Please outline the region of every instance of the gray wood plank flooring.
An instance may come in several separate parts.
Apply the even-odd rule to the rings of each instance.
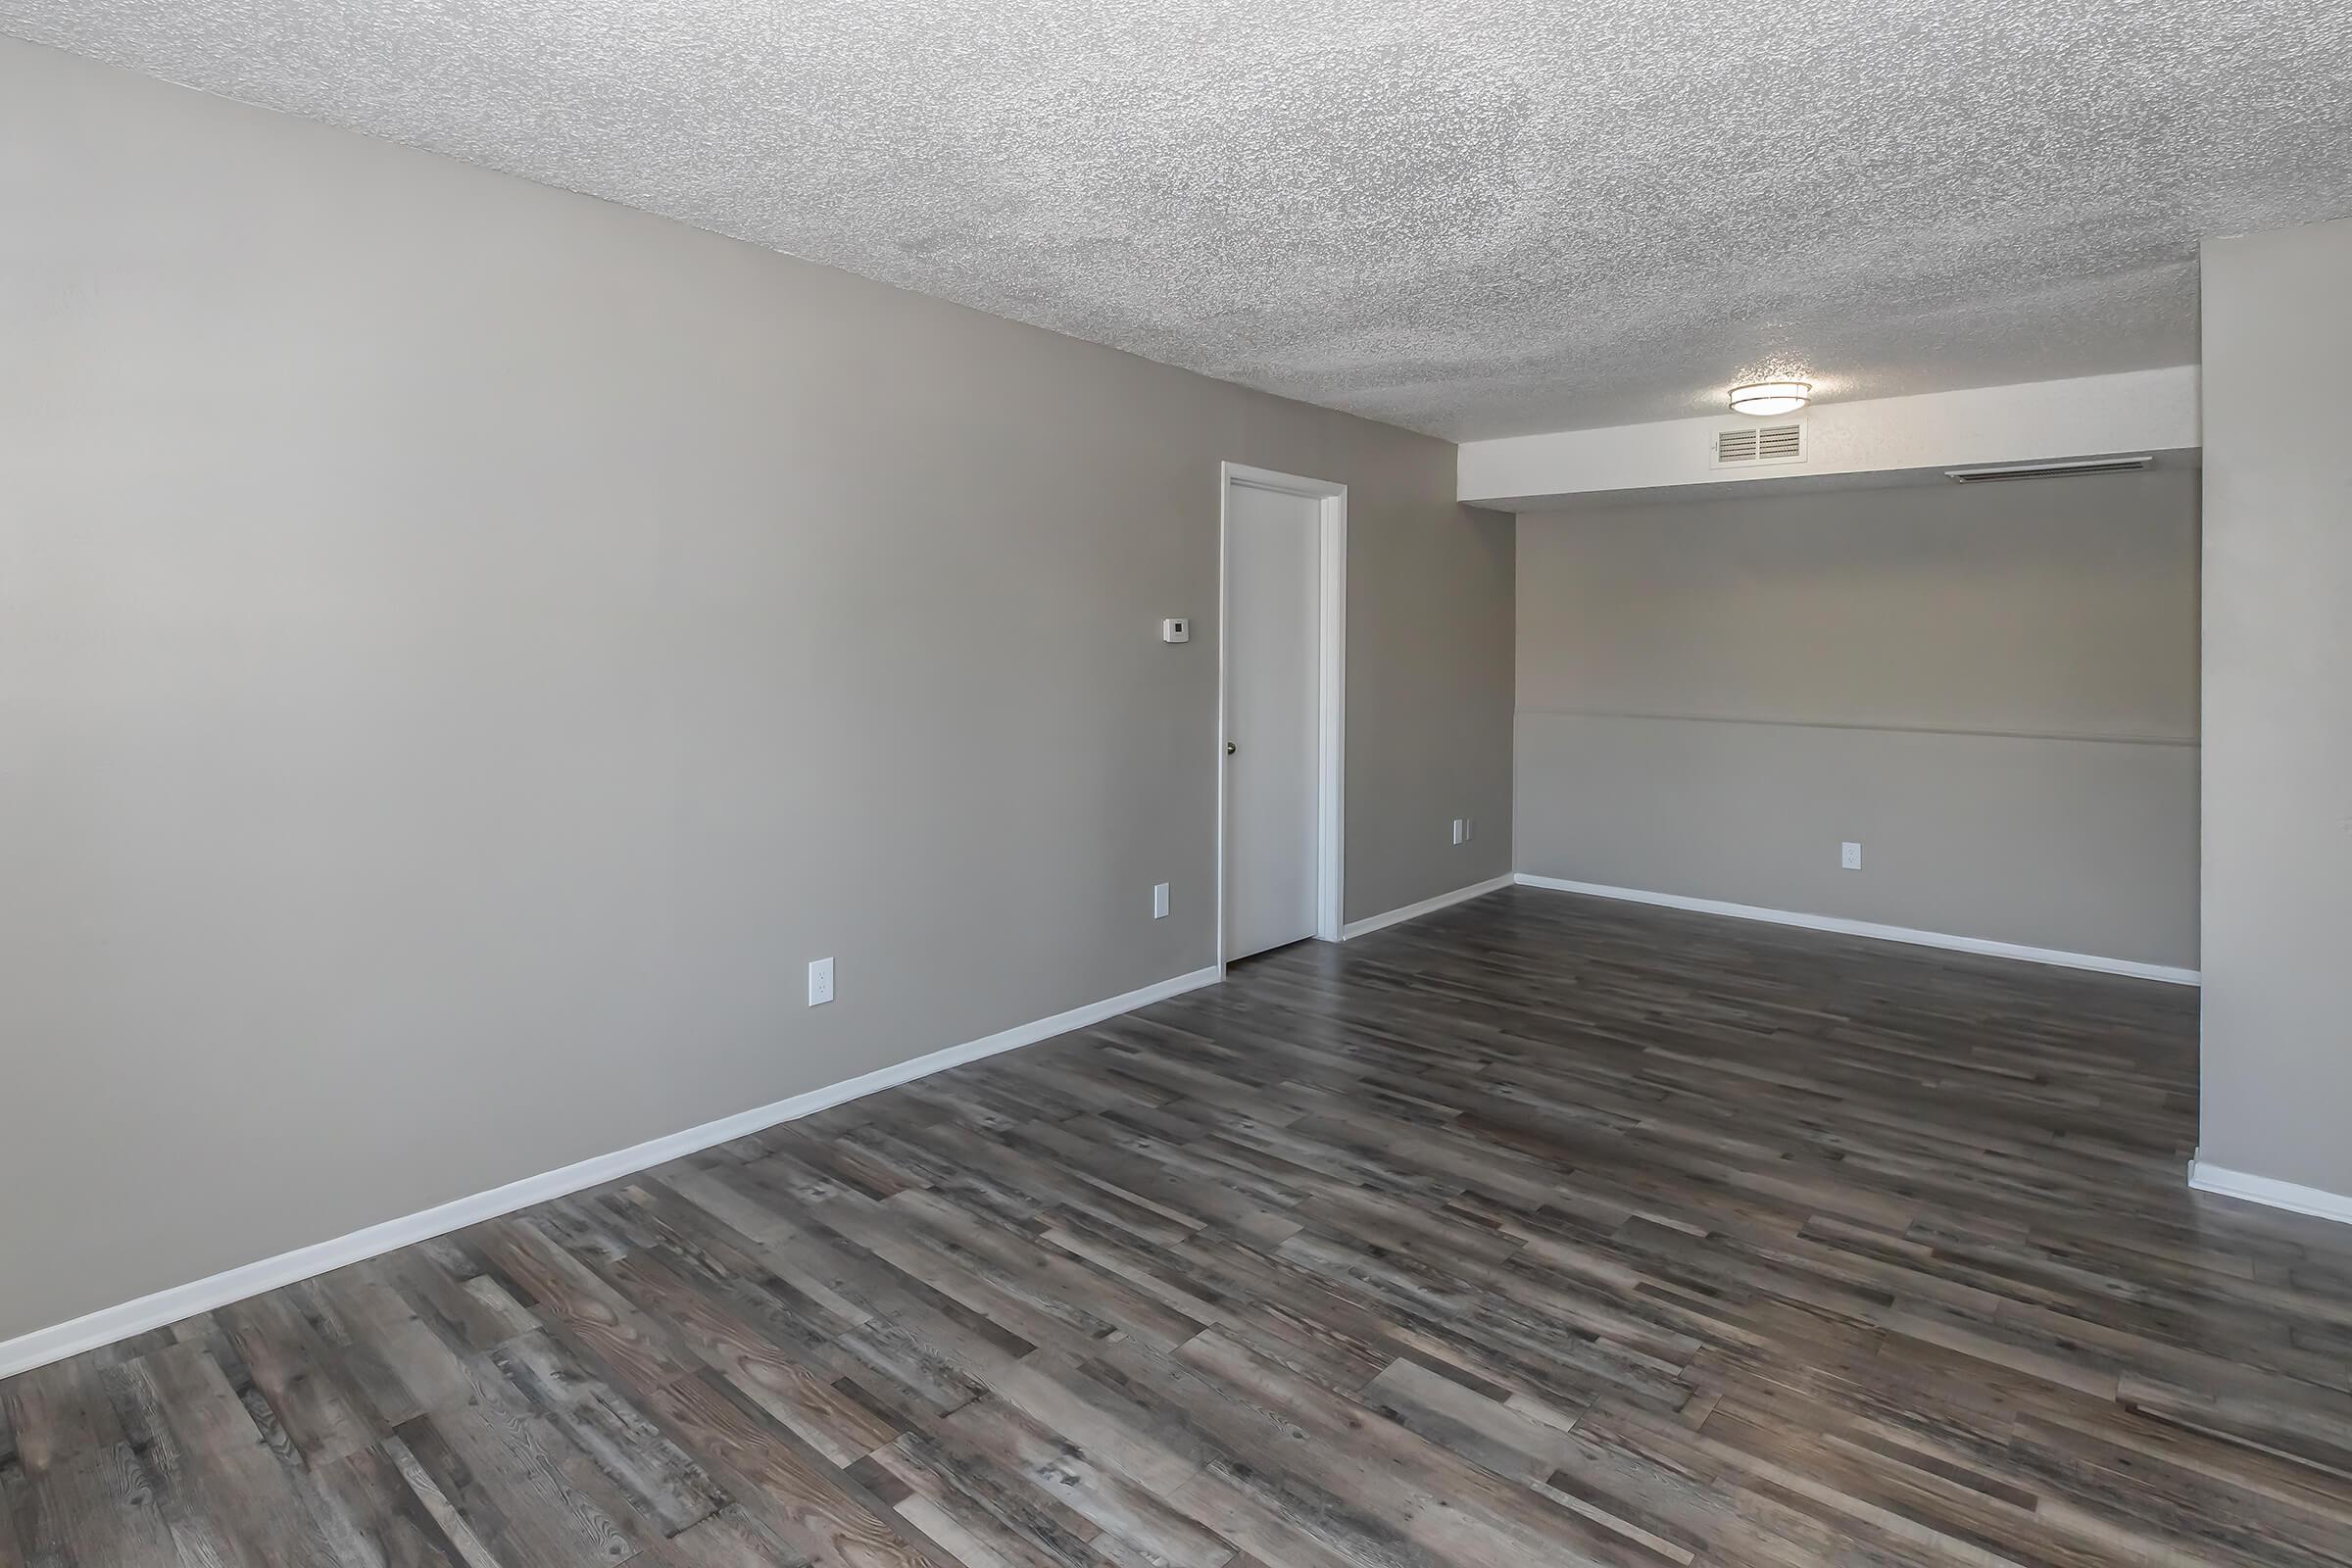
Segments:
[[[1421,1568],[1425,1565],[2337,1564],[2352,1562],[2352,1230],[2185,1191],[2195,1121],[2194,992],[1513,889],[1341,949],[1307,944],[1236,968],[1229,983],[0,1383],[0,1563],[12,1568],[578,1568],[590,1564],[855,1568]]]

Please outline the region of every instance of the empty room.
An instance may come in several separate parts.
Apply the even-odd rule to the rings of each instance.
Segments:
[[[1061,4],[1052,0],[0,0],[0,1568],[2315,1568],[2352,1564],[2352,6],[2278,4]]]

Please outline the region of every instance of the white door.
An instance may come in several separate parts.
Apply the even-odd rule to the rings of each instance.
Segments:
[[[1236,959],[1315,935],[1317,921],[1321,505],[1317,499],[1232,480],[1226,508],[1226,862],[1225,958]]]

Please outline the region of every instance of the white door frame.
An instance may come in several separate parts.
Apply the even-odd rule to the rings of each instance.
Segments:
[[[1221,977],[1226,967],[1227,711],[1227,657],[1230,597],[1228,537],[1231,488],[1236,482],[1318,501],[1319,653],[1316,814],[1317,913],[1315,938],[1331,942],[1344,941],[1344,745],[1346,636],[1347,486],[1228,462],[1219,467],[1218,700],[1216,749],[1216,968]]]

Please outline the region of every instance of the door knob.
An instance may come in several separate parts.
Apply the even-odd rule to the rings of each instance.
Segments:
[[[1226,743],[1224,748],[1226,755],[1230,756],[1235,754],[1238,749],[1235,743],[1229,740]]]

